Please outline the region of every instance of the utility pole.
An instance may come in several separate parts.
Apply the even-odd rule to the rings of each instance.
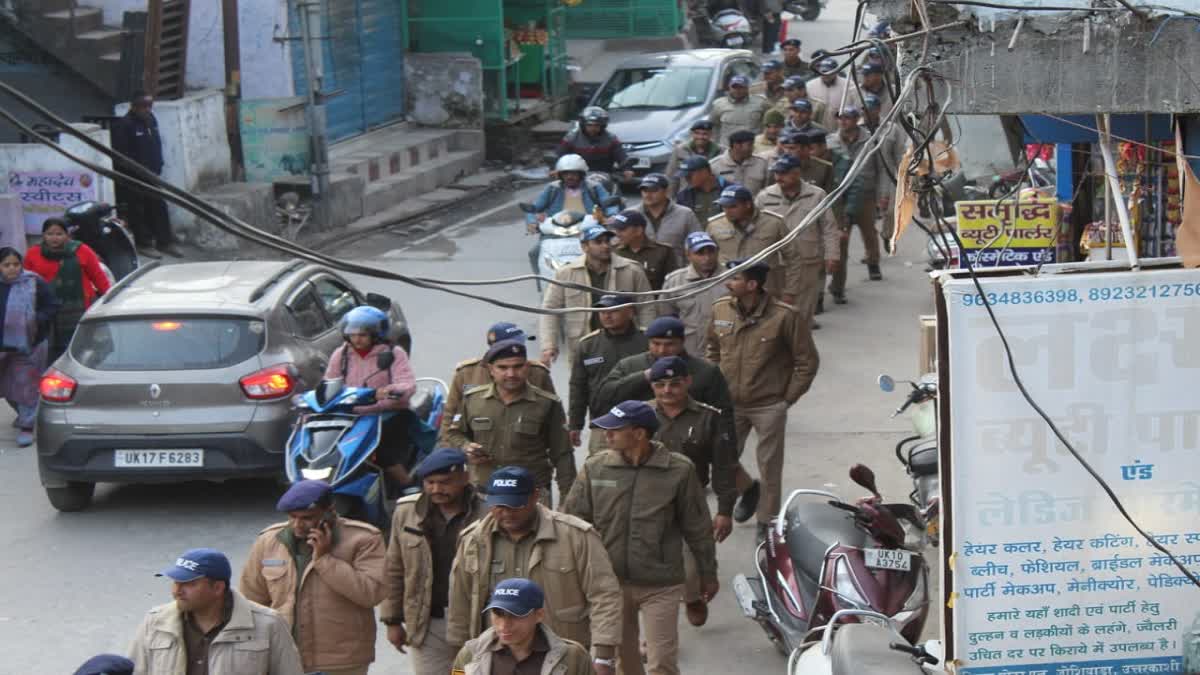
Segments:
[[[222,10],[224,45],[226,113],[227,132],[232,156],[232,174],[234,180],[244,180],[244,160],[240,134],[240,117],[241,81],[239,14],[238,0],[222,0]]]
[[[321,0],[290,0],[299,17],[306,70],[307,98],[306,115],[310,139],[311,190],[315,201],[315,215],[327,215],[329,184],[328,140],[326,134],[327,112],[321,92],[323,87],[323,61],[322,38],[316,33],[321,24],[320,15]]]

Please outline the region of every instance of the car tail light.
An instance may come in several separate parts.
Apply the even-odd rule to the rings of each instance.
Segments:
[[[290,364],[283,364],[270,367],[257,371],[241,378],[239,383],[245,394],[249,398],[257,400],[268,400],[281,398],[289,396],[294,390],[298,380],[295,368]]]
[[[77,383],[74,379],[55,369],[51,368],[41,377],[39,388],[42,398],[51,402],[67,402],[71,400],[77,388]]]

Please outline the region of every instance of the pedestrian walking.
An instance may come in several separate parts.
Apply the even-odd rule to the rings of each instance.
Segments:
[[[815,131],[822,133],[827,133],[827,129],[813,122],[814,112],[812,102],[804,98],[797,98],[791,102],[787,121],[785,125],[785,130],[791,132],[809,133]]]
[[[113,654],[100,654],[87,660],[75,671],[73,675],[133,675],[135,666],[133,661],[125,657]]]
[[[715,141],[713,135],[714,123],[708,119],[699,119],[690,126],[690,139],[675,144],[665,170],[665,174],[670,182],[668,196],[674,196],[680,187],[680,172],[685,161],[693,157],[701,157],[705,159],[712,159],[719,155],[724,149],[719,142]]]
[[[158,260],[164,253],[180,259],[184,255],[175,240],[165,202],[160,195],[125,183],[118,179],[116,185],[118,192],[117,200],[132,228],[139,255]],[[152,111],[154,100],[152,96],[140,91],[133,94],[128,113],[114,123],[111,133],[112,148],[155,175],[161,175],[164,166],[161,136],[157,119]],[[116,171],[136,175],[135,169],[118,161]]]
[[[487,365],[481,356],[461,361],[456,365],[443,408],[439,439],[442,444],[446,444],[446,435],[451,421],[458,412],[465,392],[475,387],[492,383]],[[520,341],[530,339],[524,331],[512,322],[498,322],[491,326],[486,335],[486,344],[488,348],[502,340],[515,340]],[[529,361],[528,383],[548,393],[556,394],[549,368],[539,361]]]
[[[709,330],[708,359],[719,366],[728,381],[733,398],[740,457],[751,429],[757,433],[756,457],[765,495],[759,503],[757,513],[759,542],[764,539],[770,520],[780,509],[784,458],[784,438],[788,411],[810,387],[818,368],[818,355],[806,317],[793,307],[773,299],[766,288],[769,272],[766,264],[758,263],[733,275],[725,282],[731,295],[716,302]],[[744,261],[736,260],[729,264],[733,267]]]
[[[731,185],[722,191],[719,200],[723,215],[708,222],[707,231],[717,244],[719,259],[722,264],[735,259],[744,259],[758,254],[784,240],[790,232],[782,217],[778,214],[757,208],[754,203],[754,196],[748,189],[737,185]],[[802,289],[798,250],[792,241],[769,255],[767,262],[772,268],[772,281],[767,287],[772,296],[788,304],[795,303]]]
[[[837,304],[845,304],[849,232],[857,225],[866,253],[865,260],[868,271],[868,278],[873,281],[882,281],[880,265],[880,240],[875,226],[876,192],[878,185],[878,167],[875,158],[870,158],[835,205],[835,216],[846,234],[840,239],[839,265],[830,282],[830,292]],[[838,185],[844,181],[852,164],[865,149],[871,131],[859,125],[861,114],[857,107],[847,107],[839,117],[839,131],[828,136],[829,147],[834,157],[834,180]]]
[[[582,431],[589,413],[593,419],[604,413],[605,409],[596,407],[594,403],[601,383],[614,366],[623,358],[646,351],[648,344],[646,336],[634,321],[634,311],[632,307],[619,307],[634,302],[632,297],[618,295],[604,295],[595,305],[606,310],[599,313],[602,328],[587,335],[582,339],[571,369],[568,417],[568,427],[572,445],[578,447],[581,443]],[[603,447],[603,433],[592,433],[589,440],[589,454]]]
[[[708,160],[701,157],[691,157],[681,165],[681,174],[688,185],[677,193],[676,199],[679,204],[692,210],[702,226],[707,227],[707,223],[721,212],[717,200],[728,183],[714,173]]]
[[[862,125],[873,135],[884,132],[876,158],[877,177],[876,198],[877,212],[881,217],[880,237],[885,251],[892,253],[892,238],[895,227],[895,197],[897,177],[902,170],[900,164],[907,149],[907,137],[901,125],[894,125],[885,131],[881,131],[880,123],[881,113],[881,99],[873,94],[867,93],[863,95],[864,103]]]
[[[782,55],[782,69],[784,77],[800,77],[806,79],[814,76],[809,63],[805,61],[801,55],[801,40],[797,38],[789,38],[780,43]]]
[[[808,82],[809,98],[821,101],[825,107],[824,113],[816,117],[815,121],[821,126],[831,130],[837,128],[837,114],[848,106],[858,106],[860,103],[856,89],[846,78],[839,74],[839,64],[834,58],[824,58],[815,66],[820,76]]]
[[[137,675],[303,675],[305,671],[286,621],[273,610],[249,600],[230,586],[231,566],[225,554],[210,547],[187,550],[159,575],[171,579],[173,601],[150,610],[137,630],[129,650]]]
[[[719,143],[726,143],[730,134],[740,130],[747,130],[756,135],[761,129],[763,115],[769,107],[765,97],[749,94],[749,79],[741,75],[734,75],[728,79],[727,95],[718,99],[712,104],[709,115],[713,123],[713,138]]]
[[[332,486],[324,480],[303,480],[292,485],[277,502],[276,510],[287,514],[288,520],[263,529],[252,546],[239,583],[245,598],[275,610],[290,626],[305,672],[321,671],[329,675],[364,675],[375,658],[376,621],[374,607],[384,600],[384,541],[378,529],[367,523],[340,517],[333,508]]]
[[[652,290],[660,290],[667,274],[678,267],[677,255],[672,247],[659,243],[648,236],[646,219],[642,212],[630,209],[623,212],[610,219],[608,225],[616,235],[617,244],[612,251],[622,257],[636,262],[642,267]]]
[[[18,415],[15,422],[18,431],[16,440],[19,448],[33,445],[40,381],[47,362],[48,338],[60,304],[51,287],[35,273],[23,269],[22,256],[15,248],[0,248],[0,389],[5,399]]]
[[[754,155],[755,134],[747,129],[730,134],[728,150],[710,162],[712,171],[728,184],[739,184],[756,194],[769,183],[769,166],[766,160]]]
[[[591,307],[603,294],[614,293],[649,292],[651,288],[647,277],[640,265],[626,258],[613,255],[611,245],[612,232],[599,225],[585,227],[581,235],[584,256],[558,270],[555,276],[556,281],[599,289],[593,292],[551,284],[544,293],[542,307],[548,309]],[[565,350],[568,364],[573,362],[579,339],[587,333],[600,327],[596,313],[589,314],[580,312],[567,315],[546,314],[541,317],[539,335],[543,343],[542,362],[548,366]],[[637,307],[638,322],[644,325],[653,319],[655,310],[651,304]]]
[[[434,451],[416,467],[415,473],[421,481],[422,492],[399,499],[392,519],[386,569],[386,597],[380,609],[381,621],[387,625],[387,639],[399,652],[410,650],[410,664],[415,675],[444,675],[451,669],[456,653],[447,641],[447,615],[449,604],[450,573],[461,532],[484,515],[485,509],[481,495],[471,486],[466,469],[467,459],[463,451],[453,448],[441,448]]]
[[[527,579],[513,578],[498,584],[486,609],[492,625],[481,635],[465,644],[453,664],[452,675],[588,675],[611,672],[611,665],[594,664],[586,649],[580,643],[559,637],[546,623],[545,594],[536,583]]]
[[[767,159],[776,152],[780,134],[784,127],[786,121],[785,114],[774,108],[764,113],[763,132],[755,137],[753,151],[757,156]]]
[[[598,405],[612,409],[622,400],[648,400],[654,397],[650,376],[653,364],[659,359],[675,356],[684,358],[693,381],[688,391],[691,397],[718,410],[723,432],[732,437],[736,435],[734,405],[728,384],[719,367],[688,350],[685,343],[686,325],[674,315],[657,318],[646,330],[649,345],[647,352],[621,359],[600,385]],[[735,477],[735,486],[740,499],[732,511],[736,522],[746,522],[756,511],[760,491],[759,482],[752,479],[739,464]],[[709,328],[706,323],[703,329],[706,335]]]
[[[684,239],[689,233],[704,231],[700,221],[692,210],[675,202],[670,195],[668,177],[662,174],[652,173],[643,177],[639,186],[642,202],[632,210],[640,212],[645,218],[647,223],[646,230],[647,236],[661,244],[670,246],[674,253],[677,264],[682,264],[685,258]]]
[[[688,298],[668,293],[674,289],[692,285],[713,277],[718,269],[718,252],[716,242],[705,232],[696,232],[687,237],[688,265],[671,273],[663,284],[664,295],[658,306],[659,316],[676,316],[685,326],[684,344],[686,353],[696,355],[704,354],[704,341],[707,335],[707,328],[713,302],[727,294],[723,284],[716,283]]]
[[[642,401],[625,401],[592,423],[605,431],[607,450],[588,457],[579,479],[564,503],[564,511],[593,524],[599,531],[620,584],[623,597],[621,645],[618,658],[622,675],[677,675],[678,671],[678,615],[685,577],[682,549],[685,542],[697,560],[703,601],[709,602],[719,590],[712,519],[693,462],[651,439],[659,424],[653,407]],[[646,661],[644,669],[639,649],[640,636],[645,633]]]
[[[575,479],[576,472],[571,441],[567,433],[565,413],[558,397],[528,384],[528,363],[525,342],[508,340],[495,343],[483,358],[489,367],[492,383],[469,390],[464,398],[461,410],[451,422],[447,435],[448,444],[464,451],[468,459],[472,481],[479,489],[487,485],[491,474],[497,466],[514,465],[523,467],[536,477],[545,505],[551,506],[550,482],[556,477],[561,495],[566,495]]]
[[[111,284],[95,252],[85,244],[71,239],[66,222],[59,218],[49,218],[43,223],[41,244],[27,251],[23,266],[50,284],[59,303],[46,362],[52,363],[65,352],[81,317],[94,300],[108,291]]]
[[[451,645],[460,645],[484,632],[483,612],[495,590],[506,579],[529,578],[546,591],[546,622],[554,633],[592,649],[598,675],[612,674],[611,662],[621,639],[621,590],[601,538],[591,524],[570,515],[551,510],[540,504],[535,478],[521,467],[504,467],[495,472],[486,492],[489,513],[463,531],[452,570],[447,640]]]
[[[692,461],[702,487],[708,487],[711,478],[713,490],[717,497],[718,508],[712,524],[715,541],[721,544],[732,531],[732,511],[738,495],[735,486],[735,477],[739,468],[736,438],[721,425],[719,409],[692,399],[688,393],[692,383],[687,361],[678,355],[659,359],[652,366],[650,378],[659,427],[653,438],[672,452],[682,454]],[[684,599],[686,615],[692,626],[704,626],[708,617],[708,605],[702,596],[698,564],[686,545],[683,550],[685,574]]]

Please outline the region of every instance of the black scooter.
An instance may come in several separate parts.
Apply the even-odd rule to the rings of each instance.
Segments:
[[[64,213],[64,219],[67,223],[68,231],[74,239],[92,248],[111,274],[115,283],[137,269],[139,265],[135,241],[125,224],[117,216],[115,207],[107,203],[87,201],[72,206]]]

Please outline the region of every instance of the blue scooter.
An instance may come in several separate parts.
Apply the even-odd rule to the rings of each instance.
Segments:
[[[300,413],[287,442],[286,473],[291,484],[304,479],[329,481],[333,486],[334,506],[340,515],[369,522],[387,533],[396,499],[419,490],[419,485],[389,486],[380,467],[373,461],[382,433],[384,423],[399,415],[409,416],[409,447],[402,463],[409,471],[433,450],[435,444],[447,393],[447,384],[435,378],[419,378],[408,411],[359,415],[352,408],[375,403],[375,391],[371,388],[345,386],[343,379],[323,380],[315,389],[297,397],[295,404]]]

